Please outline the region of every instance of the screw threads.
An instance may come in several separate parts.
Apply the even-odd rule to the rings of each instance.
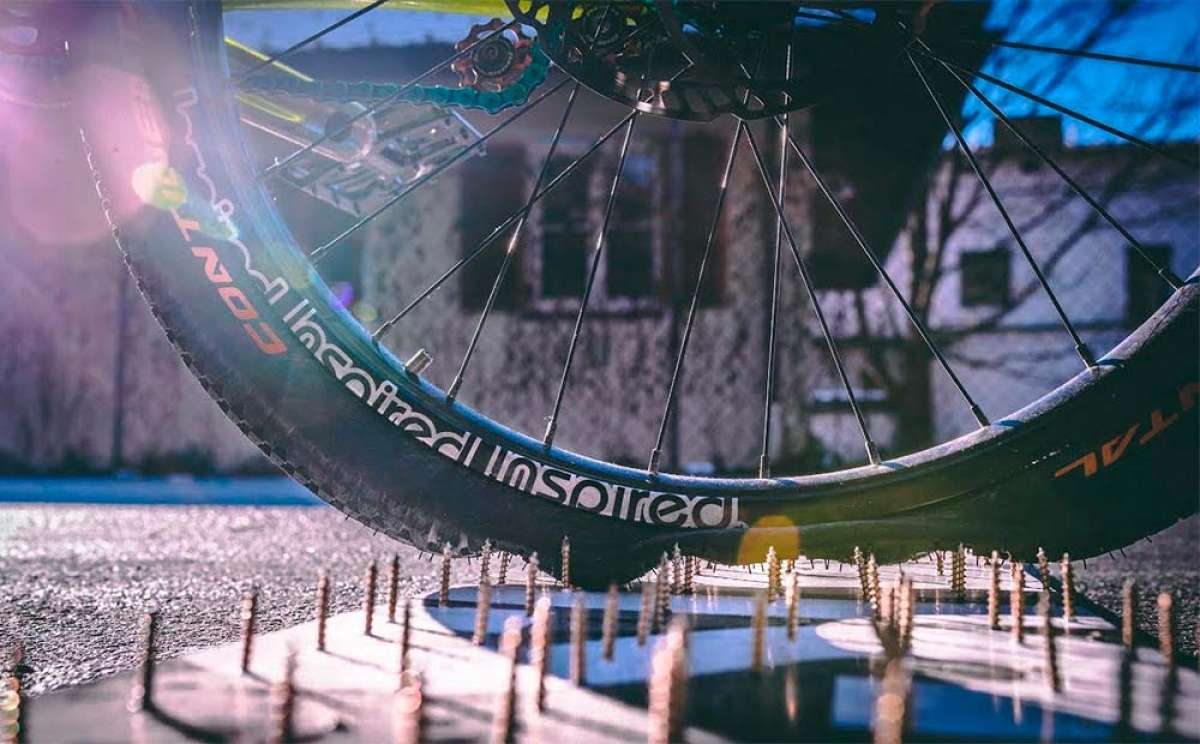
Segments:
[[[619,590],[616,583],[611,583],[607,593],[602,625],[602,658],[606,661],[612,661],[614,657],[615,643],[618,622],[619,600]]]
[[[964,600],[966,595],[966,581],[965,548],[961,543],[952,555],[951,578],[951,588],[956,599],[960,601]]]
[[[545,704],[545,681],[548,664],[551,639],[550,614],[551,606],[548,598],[544,597],[538,600],[532,614],[530,662],[534,669],[536,682],[534,699],[536,710],[540,712],[544,710]]]
[[[936,574],[940,577],[944,576],[944,560],[942,551],[939,550],[934,552],[936,568]]]
[[[903,575],[900,580],[898,620],[899,628],[898,630],[902,651],[907,652],[911,647],[913,632],[915,624],[915,607],[916,601],[914,584],[911,578]]]
[[[988,611],[989,627],[993,630],[1000,630],[1000,559],[997,551],[992,551],[990,563],[990,577],[988,599]]]
[[[694,581],[699,565],[699,559],[694,557],[688,557],[685,564],[684,585],[684,591],[689,594],[695,594],[695,585]]]
[[[863,554],[859,547],[854,546],[853,561],[856,567],[860,584],[861,597],[862,601],[869,601],[870,597],[870,584],[866,566]]]
[[[800,591],[799,574],[793,570],[789,575],[786,591],[787,623],[787,637],[790,642],[796,640],[799,616],[799,609]]]
[[[651,665],[648,713],[649,720],[648,743],[653,744],[666,744],[683,740],[686,706],[688,670],[686,627],[682,618],[675,618],[671,623],[666,635],[653,657]]]
[[[403,678],[409,668],[409,654],[411,639],[412,603],[411,599],[406,599],[403,604],[401,618],[402,627],[398,638],[399,652],[398,666],[401,679],[401,683],[403,683]]]
[[[485,540],[483,544],[480,559],[480,566],[479,583],[482,584],[485,582],[490,583],[490,563],[492,548],[490,540]]]
[[[684,556],[683,558],[679,545],[675,544],[673,549],[670,566],[671,570],[671,574],[670,591],[672,595],[681,595],[683,591]]]
[[[497,585],[503,585],[507,583],[507,575],[511,554],[506,551],[502,551],[499,553]]]
[[[1012,565],[1012,578],[1013,582],[1010,597],[1013,639],[1018,645],[1024,642],[1024,580],[1025,576],[1024,571],[1019,562],[1014,561]]]
[[[443,546],[439,596],[439,606],[447,606],[449,602],[450,574],[451,574],[451,548],[448,543]]]
[[[534,613],[535,594],[539,570],[538,565],[538,555],[534,551],[529,557],[526,569],[525,592],[525,612],[526,616],[532,616]]]
[[[782,586],[780,573],[781,567],[779,558],[775,548],[772,546],[768,548],[766,561],[767,567],[767,594],[768,602],[771,602],[778,598],[782,595]]]
[[[755,604],[752,625],[750,670],[759,674],[764,671],[765,640],[767,605],[767,592],[758,592],[755,596]]]
[[[477,646],[482,644],[486,638],[490,606],[491,588],[485,577],[478,586],[475,624],[472,643]]]
[[[1046,684],[1052,692],[1059,692],[1061,688],[1061,680],[1058,667],[1057,650],[1054,635],[1051,603],[1047,594],[1043,594],[1039,604],[1039,611],[1042,618],[1043,626],[1045,659],[1044,664],[1044,673]]]
[[[1049,573],[1048,559],[1046,554],[1042,547],[1038,547],[1036,558],[1038,564],[1039,578],[1042,584],[1043,591],[1049,591],[1048,581]]]
[[[399,555],[393,554],[390,560],[387,581],[388,581],[387,596],[387,616],[388,622],[394,623],[396,619],[396,612],[398,596],[399,572]]]
[[[1074,590],[1072,572],[1069,554],[1064,552],[1061,560],[1062,588],[1062,603],[1064,619],[1068,621],[1073,620],[1075,615],[1074,610]]]
[[[637,645],[640,647],[645,645],[647,637],[651,627],[656,610],[657,602],[657,590],[652,582],[643,579],[641,587],[641,602],[636,632]]]
[[[364,579],[364,635],[371,635],[373,631],[373,627],[374,609],[376,601],[377,579],[377,567],[375,562],[371,561],[368,565]]]
[[[317,625],[317,649],[323,652],[326,648],[327,624],[329,606],[330,588],[329,579],[323,571],[319,575],[317,585],[316,617]]]
[[[5,680],[0,691],[0,740],[7,744],[20,744],[27,741],[27,733],[22,708],[22,685],[21,676],[13,670]]]
[[[1158,595],[1157,602],[1158,636],[1160,652],[1167,664],[1173,666],[1175,661],[1175,619],[1173,609],[1173,596],[1167,592],[1163,592]]]
[[[504,683],[498,699],[495,713],[492,721],[491,740],[494,744],[508,744],[514,740],[515,728],[515,711],[517,658],[522,636],[522,621],[519,617],[511,616],[505,620],[500,645],[500,651],[506,662]]]
[[[880,604],[881,594],[878,567],[873,552],[869,557],[867,563],[868,595],[872,610],[872,615],[879,620],[881,611]]]
[[[132,690],[128,707],[130,711],[149,710],[154,709],[153,688],[155,669],[155,650],[158,627],[158,612],[150,611],[143,614],[139,637],[140,649],[140,660],[139,667]]]
[[[424,738],[424,721],[422,683],[420,677],[416,675],[411,675],[406,678],[395,699],[393,726],[394,726],[393,737],[396,744],[419,744]]]
[[[243,674],[249,671],[251,659],[253,639],[256,623],[257,601],[257,590],[253,589],[243,597],[241,608],[241,647],[240,670]]]
[[[575,597],[570,616],[570,659],[569,672],[571,682],[576,685],[583,685],[586,677],[586,648],[587,616],[586,599],[584,593],[580,593]]]
[[[290,648],[285,656],[283,675],[281,680],[273,685],[271,691],[271,732],[267,740],[273,744],[294,741],[294,716],[296,693],[294,682],[296,662],[296,652]]]
[[[1123,584],[1122,597],[1122,643],[1125,649],[1132,650],[1134,643],[1134,630],[1136,623],[1136,592],[1135,583],[1132,578],[1127,578]]]
[[[560,579],[563,587],[571,587],[570,560],[570,546],[569,537],[564,535],[561,545],[561,570]]]
[[[656,634],[660,632],[670,611],[670,599],[669,566],[667,555],[663,553],[660,561],[656,584],[657,592],[655,610],[652,618],[651,631]]]

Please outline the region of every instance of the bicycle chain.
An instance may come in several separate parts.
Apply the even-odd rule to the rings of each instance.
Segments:
[[[445,108],[455,107],[483,110],[490,114],[495,114],[505,109],[524,104],[533,90],[542,84],[547,77],[550,59],[540,48],[534,46],[531,64],[513,84],[498,92],[482,91],[471,88],[450,88],[442,86],[404,86],[394,83],[380,83],[368,81],[318,80],[309,81],[286,76],[252,77],[239,85],[243,91],[255,93],[278,93],[300,96],[324,103],[344,103],[392,99],[417,104],[429,104]]]

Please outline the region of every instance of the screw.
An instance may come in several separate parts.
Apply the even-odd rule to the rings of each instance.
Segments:
[[[780,576],[780,561],[774,546],[769,546],[767,553],[766,561],[767,567],[767,596],[768,602],[772,602],[782,594],[782,588]]]
[[[1000,630],[1000,568],[999,555],[997,551],[992,551],[990,565],[990,578],[988,600],[988,609],[989,627],[993,630]]]
[[[409,654],[411,638],[411,621],[412,603],[411,599],[405,599],[402,610],[402,626],[400,634],[398,638],[399,650],[399,669],[402,684],[404,674],[408,671],[409,665]]]
[[[296,664],[296,654],[294,649],[289,648],[285,658],[283,677],[281,681],[272,686],[271,705],[271,719],[272,729],[269,741],[273,744],[294,741],[294,716],[296,692],[294,682],[294,676]]]
[[[1013,582],[1010,597],[1011,614],[1013,625],[1013,639],[1018,645],[1024,642],[1024,570],[1019,562],[1014,561],[1012,565],[1012,578]]]
[[[767,603],[767,592],[758,592],[755,596],[755,603],[752,624],[752,638],[750,667],[753,672],[761,673],[765,670],[764,663],[765,638]]]
[[[795,641],[798,626],[800,590],[799,575],[793,570],[789,575],[789,581],[787,585],[786,595],[787,617],[787,637],[789,641]]]
[[[396,612],[398,595],[399,571],[399,558],[397,554],[393,554],[389,565],[388,576],[387,605],[387,613],[388,622],[394,623],[396,619]]]
[[[684,591],[689,594],[694,594],[695,590],[694,579],[697,572],[699,559],[694,557],[688,557],[685,562],[684,585]]]
[[[900,744],[906,727],[907,711],[909,706],[910,678],[904,666],[903,657],[896,657],[889,660],[885,668],[879,694],[876,699],[873,732],[873,741],[877,744]]]
[[[878,571],[878,566],[873,552],[869,557],[867,563],[867,574],[870,602],[872,606],[872,614],[876,619],[880,619],[880,581]]]
[[[570,616],[570,679],[574,685],[583,685],[586,674],[586,641],[587,619],[586,601],[584,593],[580,593],[575,597]]]
[[[507,583],[507,573],[511,556],[511,554],[506,551],[501,551],[499,554],[499,564],[497,584],[499,585],[503,585]]]
[[[439,597],[439,606],[443,607],[448,605],[449,599],[450,575],[451,571],[451,548],[448,543],[443,546],[442,555],[441,577]]]
[[[482,584],[486,582],[490,584],[490,563],[492,548],[490,540],[485,540],[482,547],[480,563],[480,568],[479,583]]]
[[[657,592],[655,612],[653,616],[651,629],[653,633],[658,634],[665,623],[670,610],[669,562],[665,552],[661,556],[656,584]]]
[[[377,572],[377,567],[375,562],[371,561],[367,568],[364,581],[364,635],[372,635],[374,610],[376,596]]]
[[[1128,578],[1124,581],[1122,596],[1122,643],[1125,649],[1132,650],[1134,645],[1134,630],[1136,623],[1136,592],[1135,583],[1132,578]]]
[[[249,672],[252,650],[253,637],[255,630],[257,606],[257,590],[252,588],[250,592],[243,597],[241,608],[241,650],[240,669],[243,674]]]
[[[606,661],[612,661],[614,656],[615,642],[618,621],[619,601],[619,590],[616,583],[611,583],[607,593],[602,625],[602,658]]]
[[[1052,691],[1058,693],[1061,689],[1061,683],[1058,666],[1057,651],[1054,637],[1052,611],[1048,594],[1043,594],[1039,603],[1039,611],[1042,617],[1045,643],[1045,663],[1044,672],[1047,685]]]
[[[939,550],[934,552],[937,576],[941,577],[944,576],[944,560],[942,551]]]
[[[641,587],[641,602],[636,633],[638,647],[644,646],[651,626],[656,609],[657,590],[654,584],[647,580],[643,580]]]
[[[951,578],[951,587],[956,599],[960,601],[965,600],[966,593],[965,560],[965,548],[961,543],[952,555]]]
[[[26,726],[22,712],[22,689],[21,676],[14,670],[4,682],[4,688],[0,693],[0,736],[5,744],[19,744],[27,740]]]
[[[853,561],[856,567],[860,583],[860,588],[862,601],[869,601],[871,596],[869,578],[862,551],[858,546],[854,546]]]
[[[1038,547],[1036,558],[1038,563],[1039,573],[1039,577],[1042,583],[1042,587],[1043,591],[1049,591],[1048,580],[1049,574],[1048,559],[1046,554],[1042,547]]]
[[[531,616],[534,612],[534,605],[537,577],[539,572],[538,563],[538,556],[536,552],[533,552],[528,559],[526,570],[525,597],[525,612],[526,616]]]
[[[688,676],[686,626],[682,618],[675,618],[670,624],[666,636],[654,654],[651,665],[648,713],[649,717],[648,741],[652,744],[665,744],[683,740]]]
[[[330,590],[329,579],[323,570],[319,575],[317,586],[317,605],[316,609],[317,631],[317,649],[323,652],[326,648],[326,630],[329,604]]]
[[[500,651],[506,662],[506,675],[492,723],[491,740],[494,744],[508,744],[514,741],[515,728],[514,721],[516,686],[517,657],[522,635],[522,619],[511,615],[505,621],[500,643]]]
[[[678,595],[682,593],[683,589],[683,564],[684,560],[679,546],[676,542],[673,549],[671,564],[671,580],[670,589],[672,595]]]
[[[1174,666],[1175,660],[1175,620],[1173,610],[1173,596],[1167,592],[1163,592],[1158,595],[1157,601],[1158,623],[1158,636],[1160,652],[1168,665]]]
[[[394,717],[394,741],[398,744],[418,744],[423,740],[424,726],[422,683],[419,675],[409,675],[396,695]]]
[[[570,574],[570,546],[569,537],[564,535],[561,545],[561,582],[564,587],[571,587]]]
[[[491,587],[484,576],[477,590],[477,601],[475,625],[472,643],[477,646],[482,644],[486,638],[488,625],[488,619],[490,606]]]
[[[153,685],[155,669],[155,650],[158,626],[158,612],[150,611],[143,614],[139,640],[140,644],[140,665],[131,693],[128,709],[132,712],[144,710],[153,710],[155,706],[153,698]]]
[[[1074,619],[1074,611],[1073,600],[1074,590],[1070,558],[1068,553],[1064,553],[1061,560],[1062,586],[1062,598],[1063,616],[1066,621],[1070,621]]]
[[[549,598],[545,597],[538,600],[534,609],[531,630],[531,657],[530,661],[535,671],[536,686],[535,691],[535,707],[540,712],[544,710],[545,704],[545,679],[549,660],[551,637],[550,617],[551,605]]]

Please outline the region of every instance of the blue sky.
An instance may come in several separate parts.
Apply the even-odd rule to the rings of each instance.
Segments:
[[[998,49],[989,57],[984,70],[1021,87],[1035,87],[1048,98],[1151,140],[1196,140],[1200,133],[1200,75],[1019,50]],[[1151,0],[1137,4],[1133,11],[1111,25],[1093,51],[1200,64],[1200,3],[1195,0]],[[1006,39],[1071,48],[1079,46],[1110,6],[1100,0],[1074,0],[1067,2],[996,0],[986,24],[992,29],[1004,30]],[[429,39],[453,42],[463,37],[471,24],[487,19],[431,13],[374,11],[323,38],[322,43],[331,47],[411,43]],[[226,15],[227,33],[242,41],[264,49],[280,49],[345,16],[345,11],[242,11]],[[979,82],[980,89],[1010,115],[1054,113],[989,83]],[[1100,144],[1120,141],[1113,136],[1069,119],[1064,121],[1064,135],[1068,144]],[[964,112],[974,121],[967,135],[975,145],[991,142],[991,118],[981,105],[969,98]],[[1043,87],[1065,64],[1069,73],[1057,85]],[[1174,113],[1169,115],[1167,101],[1173,102]]]

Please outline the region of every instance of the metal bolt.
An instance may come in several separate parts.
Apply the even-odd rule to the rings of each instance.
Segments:
[[[393,554],[389,566],[388,574],[387,603],[387,613],[388,622],[394,623],[396,619],[396,613],[398,594],[399,572],[399,555]]]
[[[561,572],[560,576],[561,582],[564,587],[571,587],[570,574],[570,546],[569,537],[564,535],[561,545]]]
[[[411,623],[412,603],[411,599],[405,599],[402,610],[402,625],[400,634],[398,638],[399,652],[399,670],[402,682],[404,674],[409,670],[409,654],[411,639]]]
[[[1056,644],[1054,637],[1052,611],[1048,594],[1043,594],[1039,604],[1039,611],[1042,617],[1045,648],[1044,674],[1047,685],[1053,692],[1059,692],[1061,688],[1061,681],[1059,673]]]
[[[686,626],[682,618],[675,618],[671,623],[664,639],[654,654],[651,666],[648,713],[649,717],[648,741],[652,744],[665,744],[683,740],[685,719],[688,672]]]
[[[989,627],[993,630],[1000,630],[1000,566],[999,555],[997,551],[992,551],[990,565],[990,577],[988,599],[988,609]]]
[[[637,643],[639,647],[644,646],[653,621],[653,617],[656,611],[657,597],[657,590],[654,584],[647,580],[643,580],[641,587],[641,602],[636,632]]]
[[[488,619],[490,607],[491,587],[484,576],[479,585],[477,592],[477,601],[475,625],[472,643],[477,646],[482,644],[486,638],[488,625]]]
[[[544,710],[545,704],[545,679],[549,661],[551,637],[550,617],[551,605],[549,598],[545,597],[538,600],[534,609],[531,627],[531,657],[530,661],[535,671],[536,686],[535,691],[535,707],[540,712]]]
[[[583,685],[586,675],[586,644],[587,618],[586,599],[584,593],[578,593],[572,606],[570,618],[570,661],[569,672],[572,683],[578,685]]]
[[[1175,621],[1173,609],[1173,596],[1167,592],[1163,592],[1158,595],[1157,602],[1158,626],[1158,636],[1160,652],[1167,664],[1173,666],[1175,662]]]
[[[689,594],[694,594],[695,588],[694,583],[695,575],[697,572],[699,559],[694,557],[689,557],[685,561],[684,586],[684,591]]]
[[[508,744],[514,740],[515,728],[515,711],[517,656],[521,641],[523,623],[520,617],[510,616],[505,621],[500,643],[500,651],[506,662],[504,683],[497,701],[496,710],[492,721],[491,740],[494,744]]]
[[[319,575],[317,586],[316,618],[317,622],[317,650],[322,651],[326,650],[326,630],[329,605],[330,589],[329,580],[326,574],[322,571]]]
[[[481,585],[486,582],[490,584],[490,561],[492,549],[490,540],[485,540],[482,547],[480,563],[480,569],[479,582]]]
[[[439,597],[439,606],[447,606],[449,601],[449,594],[451,567],[451,548],[448,543],[443,546],[442,554],[441,577]]]
[[[755,596],[755,603],[752,624],[752,638],[750,667],[753,672],[760,673],[765,670],[764,663],[766,621],[767,607],[767,592],[758,592]]]
[[[800,591],[799,574],[793,570],[789,575],[789,580],[786,589],[787,623],[787,638],[791,641],[795,640],[797,633],[799,614],[799,607]]]
[[[1132,650],[1134,643],[1134,631],[1136,623],[1136,589],[1133,578],[1128,578],[1124,581],[1122,596],[1122,644],[1127,650]]]
[[[257,607],[257,590],[252,588],[250,592],[243,597],[241,608],[241,647],[240,670],[243,674],[249,672],[252,650],[253,637],[255,631]]]
[[[143,613],[139,640],[140,644],[140,665],[131,693],[128,709],[132,712],[143,710],[152,710],[155,706],[153,696],[153,687],[155,668],[155,650],[158,626],[158,613],[154,611]]]
[[[1024,642],[1024,571],[1022,565],[1018,562],[1014,561],[1012,565],[1012,587],[1010,595],[1010,603],[1013,628],[1013,639],[1018,645]]]
[[[951,588],[957,600],[961,601],[965,599],[966,595],[965,557],[966,558],[964,545],[960,544],[952,556],[951,579]]]
[[[375,562],[371,561],[367,568],[364,580],[364,635],[372,635],[374,611],[376,597],[377,571],[377,567]]]
[[[1063,615],[1065,620],[1069,621],[1074,619],[1074,603],[1073,599],[1074,591],[1070,558],[1068,553],[1063,553],[1061,561],[1061,572],[1062,600]]]
[[[767,596],[768,602],[772,602],[782,594],[782,589],[780,573],[780,560],[774,546],[769,546],[766,557],[767,579]]]
[[[404,365],[407,372],[413,375],[419,375],[430,366],[433,360],[432,356],[423,348],[421,348],[411,356],[409,360]]]
[[[525,612],[526,616],[531,616],[534,612],[534,605],[537,577],[539,572],[538,563],[538,556],[536,552],[533,552],[528,559],[526,570],[525,595]]]
[[[859,547],[855,545],[853,556],[853,561],[857,570],[860,583],[861,598],[864,602],[869,601],[871,596],[870,587],[870,582],[863,554]]]
[[[676,542],[674,546],[671,559],[671,582],[670,587],[672,596],[682,594],[683,590],[683,565],[684,559],[679,546]]]
[[[872,614],[876,619],[880,619],[880,581],[878,571],[878,566],[873,552],[869,557],[867,563],[867,574],[869,589],[869,597],[872,607]]]
[[[499,554],[499,563],[497,583],[499,585],[503,585],[507,583],[507,575],[511,554],[506,551],[501,551]]]
[[[272,686],[271,701],[271,734],[268,740],[273,744],[279,744],[295,740],[294,729],[294,716],[296,692],[294,682],[294,676],[296,664],[296,654],[294,650],[289,648],[285,658],[283,676],[279,682]]]
[[[1048,580],[1049,574],[1048,559],[1046,554],[1042,547],[1038,547],[1036,558],[1038,565],[1039,573],[1039,577],[1042,583],[1043,591],[1049,591]]]
[[[607,594],[602,625],[602,658],[606,661],[612,661],[614,656],[615,640],[617,631],[619,607],[619,590],[616,583],[611,583]]]
[[[393,739],[398,744],[418,744],[423,740],[424,726],[422,683],[419,675],[410,675],[396,695],[395,702]]]

